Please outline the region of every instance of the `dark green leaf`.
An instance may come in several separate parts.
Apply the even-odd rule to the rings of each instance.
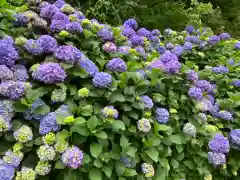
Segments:
[[[89,136],[90,134],[90,133],[87,127],[79,125],[75,125],[71,127],[70,131],[73,132],[79,133],[81,135],[85,136]]]
[[[98,123],[98,120],[96,116],[91,116],[87,122],[87,124],[88,128],[92,131],[93,130],[97,127]]]
[[[123,96],[120,92],[116,91],[114,92],[113,92],[109,98],[111,101],[115,101],[124,102],[126,100],[124,96],[124,94]]]
[[[120,139],[120,146],[123,148],[128,148],[130,145],[128,140],[123,134]]]
[[[123,175],[127,177],[130,177],[138,175],[137,174],[136,170],[132,169],[126,169],[126,170]]]
[[[158,150],[154,149],[156,148],[152,148],[145,151],[145,152],[153,161],[158,162],[159,154]]]
[[[90,152],[93,157],[97,158],[102,152],[103,148],[101,144],[93,143],[95,144],[91,144],[90,147]]]
[[[107,133],[106,133],[103,131],[99,132],[94,134],[94,135],[99,138],[102,139],[107,139],[108,137]]]
[[[122,121],[118,120],[115,120],[112,124],[113,129],[116,131],[122,130],[123,132],[125,129],[125,125]]]
[[[110,165],[104,165],[102,168],[102,170],[106,175],[109,179],[110,178],[112,174],[112,168],[114,168]]]
[[[57,160],[55,164],[55,169],[64,169],[65,167],[65,166],[62,162],[61,160]]]
[[[178,135],[171,135],[169,138],[172,143],[178,144],[182,144],[182,141],[180,136]]]
[[[102,180],[102,175],[100,169],[94,168],[90,170],[89,175],[89,179],[92,180]]]

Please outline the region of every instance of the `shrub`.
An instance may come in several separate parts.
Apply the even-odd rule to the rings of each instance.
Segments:
[[[14,38],[7,36],[0,40],[1,85],[0,83],[1,131],[0,151],[2,156],[0,165],[1,179],[38,179],[89,179],[93,180],[110,179],[191,179],[238,179],[239,157],[239,72],[239,42],[231,38],[229,34],[214,35],[209,28],[196,28],[189,25],[184,31],[178,32],[167,28],[162,34],[157,30],[141,29],[135,19],[126,20],[119,28],[100,23],[95,19],[88,19],[62,0],[58,0],[52,4],[45,2],[31,4],[30,8],[34,10],[15,15],[14,28],[11,34]],[[22,36],[15,37],[20,31]]]

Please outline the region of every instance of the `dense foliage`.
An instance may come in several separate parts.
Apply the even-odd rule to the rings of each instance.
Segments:
[[[7,180],[62,179],[66,180],[85,179],[95,180],[108,179],[135,179],[139,180],[150,179],[162,180],[166,179],[181,180],[179,179],[194,180],[199,179],[212,180],[239,179],[240,119],[239,107],[240,103],[240,43],[227,33],[214,35],[210,28],[188,26],[182,31],[174,31],[168,28],[161,33],[158,29],[149,30],[139,26],[135,19],[128,19],[119,27],[103,24],[94,19],[85,18],[84,14],[62,0],[52,2],[28,1],[29,10],[21,13],[14,14],[13,19],[9,18],[5,24],[8,28],[8,36],[4,36],[0,41],[0,129],[1,133],[0,150],[0,179]]]

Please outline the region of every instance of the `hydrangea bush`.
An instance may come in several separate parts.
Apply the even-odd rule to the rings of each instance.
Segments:
[[[20,14],[16,14],[13,23],[12,37],[6,36],[0,40],[0,96],[0,129],[1,133],[0,150],[0,179],[6,180],[65,179],[87,179],[94,180],[117,179],[121,180],[130,179],[178,180],[182,179],[191,180],[201,179],[212,180],[239,179],[238,170],[240,166],[240,122],[240,96],[239,92],[240,82],[240,43],[226,33],[216,35],[208,28],[190,26],[180,33],[167,28],[161,35],[159,30],[149,30],[139,26],[136,20],[128,19],[120,27],[112,27],[106,24],[102,24],[95,19],[87,19],[82,13],[61,0],[54,2],[29,1],[30,10]]]

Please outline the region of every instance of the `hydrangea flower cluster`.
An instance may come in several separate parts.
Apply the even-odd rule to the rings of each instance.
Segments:
[[[139,131],[146,133],[150,131],[151,129],[151,124],[149,120],[144,118],[140,120],[137,122],[137,127]]]
[[[82,151],[77,147],[76,146],[72,146],[72,147],[67,148],[63,154],[62,155],[61,159],[63,163],[67,166],[71,168],[76,169],[80,166],[81,166],[83,160],[83,156],[84,156]]]
[[[21,126],[18,130],[14,132],[14,137],[16,140],[17,141],[21,143],[25,143],[33,139],[33,133],[30,127],[29,127],[25,125]]]
[[[196,133],[196,128],[193,124],[189,123],[186,123],[183,128],[183,132],[188,136],[193,137],[195,137]]]
[[[122,72],[126,71],[127,70],[127,66],[124,60],[123,60],[119,58],[113,58],[113,59],[109,61],[106,65],[106,67],[109,71]]]
[[[119,112],[113,107],[115,106],[106,106],[106,107],[102,109],[102,113],[105,118],[113,118],[117,119],[119,115]]]
[[[169,119],[169,113],[167,109],[163,108],[157,108],[156,110],[156,114],[155,118],[157,119],[158,123],[163,124],[167,123]]]
[[[155,173],[154,167],[150,164],[144,163],[142,165],[141,163],[141,168],[143,173],[145,176],[146,177],[153,177]]]

